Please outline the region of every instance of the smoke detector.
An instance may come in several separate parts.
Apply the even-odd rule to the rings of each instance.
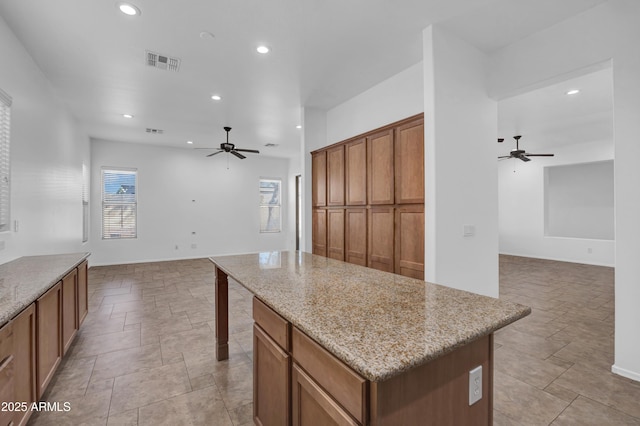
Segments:
[[[147,50],[145,52],[146,58],[146,62],[147,66],[169,71],[178,72],[181,60],[179,58],[171,57]]]

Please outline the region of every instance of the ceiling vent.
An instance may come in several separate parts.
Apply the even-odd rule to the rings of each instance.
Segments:
[[[151,128],[146,128],[146,132],[152,134],[163,134],[164,132],[164,130]]]
[[[268,147],[276,147],[279,145],[277,144],[272,143],[268,143],[263,146]]]
[[[180,59],[159,54],[155,52],[149,51],[145,51],[146,55],[146,62],[147,66],[154,67],[159,69],[173,71],[178,72],[180,64]]]

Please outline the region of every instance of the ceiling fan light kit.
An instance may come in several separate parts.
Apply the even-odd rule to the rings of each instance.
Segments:
[[[516,140],[516,149],[510,151],[510,155],[500,156],[498,157],[499,161],[501,159],[515,158],[519,159],[524,162],[528,162],[532,160],[528,157],[538,156],[536,157],[553,157],[555,154],[539,154],[527,153],[526,151],[519,148],[519,141],[522,137],[521,135],[517,135],[512,137]],[[498,138],[498,143],[501,143],[505,140],[502,138]]]

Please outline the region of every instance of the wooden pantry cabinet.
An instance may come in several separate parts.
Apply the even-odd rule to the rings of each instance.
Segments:
[[[424,275],[424,121],[421,114],[316,151],[312,152],[312,198],[313,202],[312,225],[313,253],[361,265],[422,279]]]

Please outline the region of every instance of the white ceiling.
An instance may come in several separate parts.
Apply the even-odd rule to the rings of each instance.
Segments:
[[[606,68],[582,76],[555,83],[535,90],[498,101],[498,135],[506,140],[499,148],[499,152],[505,155],[515,147],[514,135],[522,135],[519,147],[530,152],[553,151],[553,147],[590,142],[613,142],[613,77],[611,68]],[[581,90],[577,95],[567,95],[568,90]]]
[[[440,22],[483,50],[489,52],[581,12],[606,0],[412,0],[280,0],[268,1],[195,0],[189,1],[133,0],[142,11],[141,17],[128,17],[119,12],[113,0],[2,0],[0,4],[0,14],[27,49],[59,95],[92,138],[185,147],[188,139],[194,141],[193,147],[218,146],[224,139],[223,125],[233,127],[229,140],[243,148],[260,149],[263,154],[288,157],[299,153],[301,107],[330,108],[422,60],[422,29],[433,23]],[[178,74],[145,67],[145,49],[180,58],[181,64]],[[264,42],[273,49],[268,55],[257,55],[254,47]],[[153,135],[145,132],[146,128],[163,129],[165,134]],[[223,101],[213,102],[209,96],[220,93]],[[202,31],[213,33],[214,38],[200,38]],[[133,120],[121,118],[124,113],[134,114]],[[279,144],[277,148],[264,148],[267,143]]]

